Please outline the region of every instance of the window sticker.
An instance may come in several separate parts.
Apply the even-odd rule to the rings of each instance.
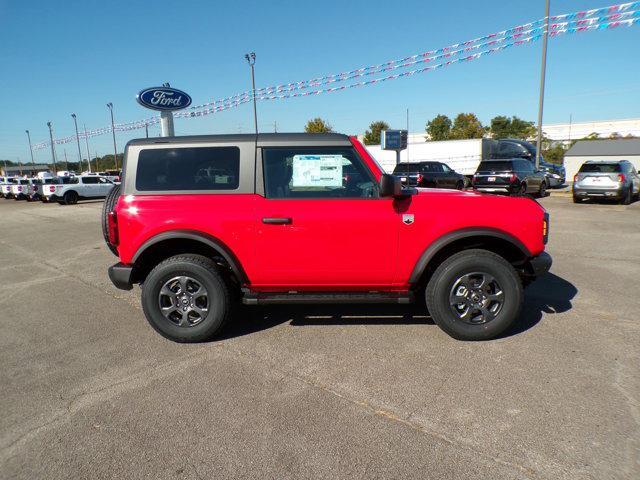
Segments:
[[[292,187],[343,187],[343,165],[348,162],[340,155],[295,155],[293,158],[292,171]]]

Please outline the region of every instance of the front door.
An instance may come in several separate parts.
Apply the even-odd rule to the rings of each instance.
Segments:
[[[397,253],[398,233],[402,215],[396,212],[392,198],[379,198],[377,183],[352,147],[262,148],[264,195],[257,200],[256,254],[258,267],[251,283],[257,287],[324,289],[329,287],[347,290],[390,285],[393,280]]]

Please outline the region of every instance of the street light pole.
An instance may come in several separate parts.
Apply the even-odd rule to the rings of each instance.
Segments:
[[[34,156],[31,142],[29,130],[25,130],[26,134],[27,134],[30,151],[32,166],[35,167]]]
[[[116,141],[115,132],[114,117],[113,110],[113,106],[112,102],[108,102],[110,103],[107,103],[107,107],[109,108],[111,116],[111,122],[113,139],[114,151],[114,155],[115,169],[118,170],[117,153]]]
[[[91,160],[89,146],[88,141],[88,137],[87,133],[86,124],[83,124],[84,132],[85,136],[85,140],[88,158],[88,170],[90,174],[92,172],[91,167]]]
[[[535,166],[539,170],[542,142],[542,123],[543,113],[544,93],[545,85],[546,67],[547,47],[549,31],[550,0],[546,0],[545,15],[545,22],[542,52],[541,69],[540,84],[539,99],[538,124],[538,128],[536,146],[536,151]]]
[[[71,116],[73,119],[74,123],[77,142],[78,153],[79,157],[79,173],[83,172],[82,171],[82,157],[79,138],[77,122],[76,114],[72,112]]]
[[[252,88],[252,92],[254,112],[254,117],[255,131],[256,135],[258,134],[257,111],[256,100],[255,77],[254,68],[256,57],[255,52],[249,52],[251,53],[245,54],[245,58],[249,64],[251,69]]]
[[[52,123],[48,120],[47,125],[49,129],[50,136],[51,148],[52,155],[54,167],[54,172],[57,176],[57,167],[55,150],[52,131]]]

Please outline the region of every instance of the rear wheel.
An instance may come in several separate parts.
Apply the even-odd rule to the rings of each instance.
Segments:
[[[581,199],[574,194],[573,197],[573,203],[581,203]]]
[[[146,317],[151,326],[164,337],[177,342],[186,343],[200,342],[212,339],[224,326],[230,317],[233,309],[233,298],[228,284],[212,260],[204,256],[184,254],[172,257],[158,264],[147,277],[142,286],[142,306]]]
[[[539,198],[544,198],[546,195],[546,188],[547,190],[546,182],[542,182],[538,193]]]
[[[463,190],[464,188],[464,183],[463,181],[459,181],[456,185],[456,189],[459,190]]]
[[[632,193],[631,188],[629,188],[623,198],[621,202],[624,205],[630,205],[632,202]]]
[[[69,205],[76,204],[78,201],[78,194],[74,191],[69,191],[64,194],[63,198],[63,202],[65,205]]]
[[[108,221],[108,214],[113,211],[120,195],[121,185],[115,185],[109,192],[105,199],[103,205],[101,221],[102,225],[102,229],[103,237],[109,249],[114,255],[118,256],[118,252],[116,247],[109,242]]]
[[[461,251],[448,258],[436,269],[427,286],[425,296],[428,310],[435,323],[452,337],[461,340],[486,340],[496,337],[508,329],[516,320],[522,307],[523,297],[523,290],[520,278],[511,264],[495,253],[479,249]]]

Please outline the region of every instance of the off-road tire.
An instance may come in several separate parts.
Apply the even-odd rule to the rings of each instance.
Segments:
[[[232,315],[235,306],[232,293],[228,283],[220,272],[214,261],[204,256],[192,254],[184,254],[171,257],[158,264],[149,274],[142,285],[142,295],[141,300],[144,313],[148,322],[159,334],[172,341],[182,343],[192,343],[208,341],[221,331]],[[199,281],[209,294],[208,313],[201,322],[194,326],[182,327],[173,323],[161,313],[159,300],[160,290],[167,281],[176,276],[187,276]]]
[[[523,301],[523,287],[519,276],[513,266],[500,256],[490,251],[479,249],[472,249],[459,252],[446,259],[434,272],[426,288],[425,297],[428,311],[436,324],[449,335],[458,340],[474,341],[491,339],[500,335],[510,328],[517,319],[521,310]],[[458,279],[462,276],[474,272],[484,272],[494,277],[501,287],[504,297],[502,307],[494,318],[486,323],[478,324],[470,324],[459,320],[451,309],[449,297],[452,289]]]
[[[103,204],[101,219],[103,237],[108,248],[114,255],[118,256],[117,248],[109,242],[108,219],[108,214],[113,211],[120,195],[121,187],[120,185],[115,185],[108,193]]]

